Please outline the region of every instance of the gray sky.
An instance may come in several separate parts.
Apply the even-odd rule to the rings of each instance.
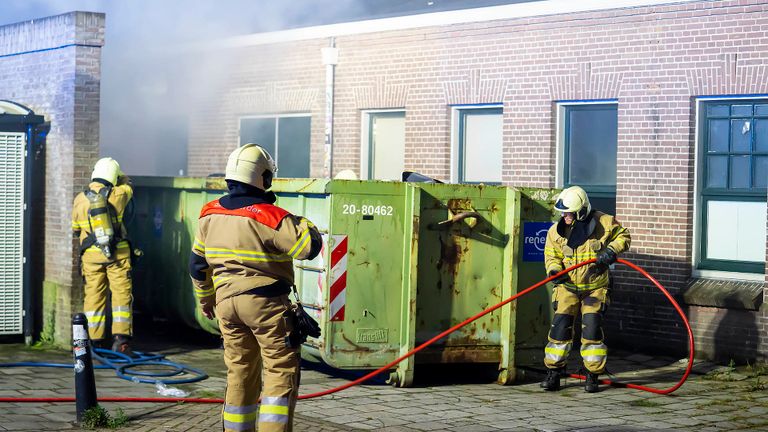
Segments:
[[[101,155],[115,157],[128,174],[149,175],[179,175],[181,170],[186,168],[186,130],[188,126],[184,107],[189,107],[203,72],[210,83],[217,78],[217,70],[203,70],[221,62],[199,60],[197,76],[190,77],[189,92],[174,92],[167,84],[169,80],[175,80],[182,65],[169,63],[167,53],[172,53],[174,43],[215,39],[244,34],[367,19],[531,1],[530,0],[219,0],[1,0],[0,25],[60,14],[76,10],[106,13],[105,45],[102,51],[102,67],[100,149]]]

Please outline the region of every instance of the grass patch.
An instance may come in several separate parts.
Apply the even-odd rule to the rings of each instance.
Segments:
[[[208,399],[206,398],[215,399],[222,399],[223,397],[223,392],[219,392],[210,390],[200,390],[195,392],[195,397],[197,398],[201,398]]]
[[[736,371],[735,363],[732,359],[727,366],[710,372],[706,374],[703,378],[708,380],[717,381],[729,382],[735,380],[733,375]]]
[[[662,404],[658,402],[652,400],[646,399],[641,399],[639,400],[630,401],[628,405],[639,407],[658,407],[662,406]]]
[[[757,363],[753,365],[748,363],[744,368],[744,373],[750,378],[757,378],[761,376],[765,376],[768,375],[768,364],[764,363]]]
[[[753,392],[766,390],[767,387],[768,389],[768,382],[764,381],[761,381],[760,376],[756,376],[754,382],[751,382],[747,387],[748,391]]]
[[[728,403],[728,401],[722,400],[710,400],[708,401],[695,404],[697,408],[702,408],[709,407],[715,405],[721,405],[727,403]]]
[[[85,411],[82,418],[81,427],[88,429],[105,428],[114,429],[122,427],[128,423],[128,418],[121,408],[117,409],[113,418],[102,406],[97,405]]]

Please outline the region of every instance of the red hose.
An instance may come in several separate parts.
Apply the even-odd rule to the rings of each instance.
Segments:
[[[414,355],[428,346],[473,321],[492,312],[560,276],[584,265],[595,262],[594,258],[570,267],[531,286],[501,302],[480,312],[440,333],[389,363],[355,380],[331,389],[299,396],[298,399],[308,399],[322,396],[338,392],[359,384],[390,369],[403,360]],[[610,380],[601,380],[603,384],[619,387],[631,388],[659,394],[669,394],[680,388],[689,375],[693,364],[695,350],[692,331],[689,323],[684,313],[678,304],[665,288],[654,278],[640,267],[620,258],[617,262],[628,266],[639,272],[653,283],[667,298],[677,311],[684,323],[688,334],[689,342],[689,360],[685,373],[678,383],[668,389],[657,389],[640,385],[614,382]],[[141,398],[113,397],[111,398],[98,398],[98,402],[175,402],[198,403],[224,403],[224,399],[176,398]],[[75,398],[0,398],[0,402],[74,402]],[[582,375],[572,374],[571,377],[585,379]]]
[[[669,394],[681,387],[689,375],[693,366],[695,349],[692,330],[686,317],[679,305],[664,287],[653,277],[643,269],[636,265],[620,258],[617,262],[624,264],[639,272],[654,284],[666,297],[676,310],[682,319],[688,333],[689,347],[689,354],[688,363],[684,374],[680,381],[670,388],[664,389],[657,389],[641,385],[628,383],[617,383],[610,380],[601,380],[602,383],[613,386],[631,388],[664,395]],[[572,378],[585,379],[584,375],[570,374]]]

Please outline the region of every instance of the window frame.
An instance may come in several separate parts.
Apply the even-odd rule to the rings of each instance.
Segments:
[[[488,115],[497,114],[501,115],[502,123],[501,138],[502,136],[502,172],[503,170],[504,126],[504,105],[500,103],[495,103],[491,104],[457,105],[451,106],[451,170],[450,174],[452,183],[471,184],[502,185],[504,181],[494,182],[488,181],[474,182],[464,181],[465,161],[465,148],[464,138],[465,120],[467,114],[475,114]]]
[[[615,107],[617,119],[617,131],[616,144],[618,152],[618,115],[619,103],[618,99],[596,99],[592,100],[568,100],[556,101],[557,114],[556,117],[556,141],[557,145],[555,167],[556,165],[555,183],[557,187],[562,188],[573,186],[568,180],[569,169],[568,164],[569,152],[571,144],[569,139],[570,125],[570,115],[574,110],[578,111],[592,109],[596,106],[610,106]],[[616,186],[588,185],[579,184],[577,185],[583,187],[591,198],[612,199],[615,204],[616,198]]]
[[[692,276],[697,277],[736,277],[749,280],[763,280],[765,272],[765,261],[736,261],[705,258],[707,251],[707,242],[706,237],[708,226],[707,203],[711,201],[766,202],[767,189],[758,189],[754,191],[723,188],[706,188],[705,183],[708,172],[706,152],[709,141],[709,131],[707,107],[713,105],[768,104],[768,95],[746,95],[742,96],[698,97],[695,101],[695,150],[694,229],[694,239],[692,259]],[[730,150],[731,135],[729,132],[729,151],[722,155],[742,154]],[[732,120],[737,117],[730,115],[722,118]],[[730,176],[730,163],[726,177]],[[753,156],[756,152],[750,151],[748,155]],[[753,111],[752,120],[756,117]]]
[[[373,133],[372,122],[376,116],[391,117],[396,117],[401,113],[405,122],[407,115],[405,108],[394,108],[390,109],[384,109],[362,110],[361,115],[360,172],[360,179],[365,180],[372,180],[373,169],[375,150],[373,147]],[[405,165],[405,157],[403,161]]]
[[[310,177],[311,175],[311,165],[312,129],[312,114],[308,112],[303,112],[299,113],[281,113],[267,114],[243,115],[238,117],[238,147],[248,143],[241,143],[242,139],[242,124],[243,120],[254,119],[274,119],[274,132],[275,136],[274,147],[274,154],[271,155],[278,167],[278,172],[275,178],[280,178],[279,173],[279,118],[292,118],[307,117],[310,122],[310,139],[308,145],[308,149],[310,152]]]

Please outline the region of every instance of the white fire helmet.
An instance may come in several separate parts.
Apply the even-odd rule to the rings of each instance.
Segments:
[[[591,205],[586,192],[580,186],[571,186],[561,192],[555,204],[555,209],[561,212],[575,213],[577,220],[584,220],[591,211]]]
[[[358,178],[354,171],[349,169],[346,169],[339,172],[335,175],[334,179],[345,180],[358,180]]]
[[[276,165],[270,154],[263,148],[257,144],[249,143],[234,150],[229,156],[225,172],[225,179],[238,181],[253,186],[262,190],[268,190],[271,186],[271,181],[277,171]]]
[[[98,178],[108,181],[113,185],[117,185],[117,179],[123,174],[117,161],[110,157],[106,157],[98,160],[95,165],[91,176],[91,180]]]

